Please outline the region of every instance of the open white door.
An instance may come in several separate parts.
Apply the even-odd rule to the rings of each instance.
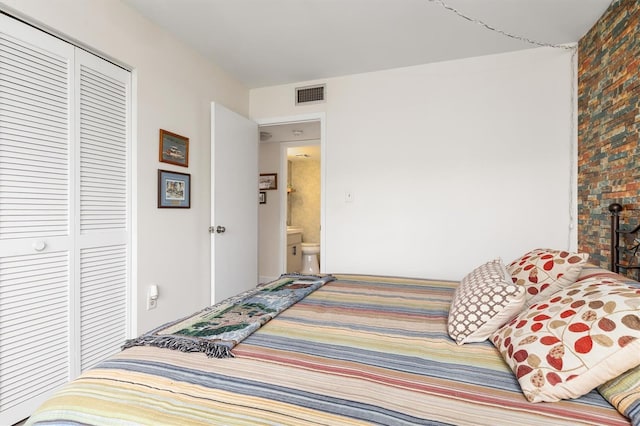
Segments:
[[[211,274],[211,304],[215,303],[258,285],[258,129],[256,123],[213,102],[211,112],[211,226],[212,269]]]

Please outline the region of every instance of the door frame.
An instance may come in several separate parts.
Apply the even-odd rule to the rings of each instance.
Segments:
[[[254,119],[258,126],[269,125],[280,125],[313,121],[318,121],[320,126],[320,167],[321,171],[320,184],[320,266],[320,272],[325,272],[326,266],[326,207],[326,114],[323,112],[258,119]],[[287,191],[282,189],[279,193],[280,214],[279,221],[279,255],[280,273],[284,273],[286,269],[286,219]],[[280,161],[279,170],[280,176],[286,176],[287,169],[286,152],[286,143],[280,143]],[[284,156],[282,153],[284,148]]]

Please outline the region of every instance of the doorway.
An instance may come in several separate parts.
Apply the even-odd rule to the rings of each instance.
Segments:
[[[277,175],[277,190],[260,190],[259,221],[259,270],[260,282],[267,282],[292,269],[288,263],[288,249],[292,249],[301,260],[301,242],[320,243],[320,271],[324,270],[323,264],[324,218],[324,169],[323,162],[324,114],[309,116],[258,121],[260,134],[259,163],[260,174]],[[288,241],[293,241],[289,236],[292,231],[300,233],[296,248],[288,247]]]
[[[283,213],[286,218],[286,234],[287,244],[285,248],[286,257],[285,272],[290,273],[318,273],[318,255],[314,253],[313,261],[309,258],[312,244],[320,245],[320,220],[321,166],[320,145],[318,141],[311,140],[304,142],[300,141],[280,144],[285,148],[287,185],[286,190],[286,208]],[[312,271],[308,270],[312,262],[317,265]]]

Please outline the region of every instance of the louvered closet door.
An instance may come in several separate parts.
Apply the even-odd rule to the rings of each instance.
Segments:
[[[80,369],[84,371],[118,350],[127,336],[128,265],[129,227],[129,163],[128,154],[129,136],[130,73],[79,49],[76,56],[77,91],[79,95],[76,106],[79,113],[77,136],[79,143],[79,168],[78,252],[80,348]]]
[[[71,300],[69,282],[73,272],[71,222],[72,211],[71,166],[72,153],[70,120],[72,104],[70,99],[73,47],[49,37],[4,16],[0,16],[0,141],[0,424],[8,424],[27,415],[40,398],[69,380],[70,337],[69,330]]]
[[[127,335],[128,305],[130,212],[129,159],[130,73],[57,39],[0,14],[0,425],[11,424],[28,416],[49,394],[84,370],[117,351]]]

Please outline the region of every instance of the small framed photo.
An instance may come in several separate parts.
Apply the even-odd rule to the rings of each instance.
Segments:
[[[266,192],[262,191],[260,191],[259,194],[259,203],[262,204],[266,204],[267,200]]]
[[[160,128],[159,151],[159,161],[162,162],[184,167],[188,167],[189,147],[189,139],[186,137],[161,129]]]
[[[190,200],[191,178],[190,174],[181,173],[164,170],[158,170],[158,208],[190,208]]]
[[[259,181],[259,190],[277,190],[277,173],[270,173],[268,174],[260,174]]]

